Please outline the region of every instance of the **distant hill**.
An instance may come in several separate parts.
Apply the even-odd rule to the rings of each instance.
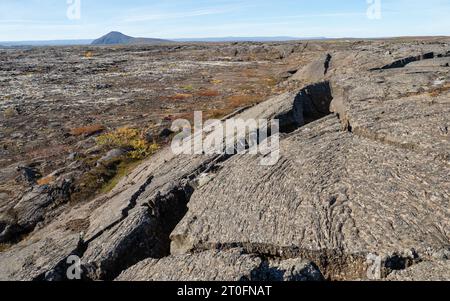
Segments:
[[[91,45],[125,45],[148,44],[154,44],[169,43],[173,41],[161,39],[147,38],[137,38],[125,35],[119,32],[113,31],[92,42]]]

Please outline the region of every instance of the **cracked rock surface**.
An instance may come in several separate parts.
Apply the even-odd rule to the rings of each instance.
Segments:
[[[396,271],[390,274],[387,279],[391,281],[448,281],[450,278],[450,263],[447,259],[446,261],[429,261],[420,263],[416,265],[405,270]]]
[[[65,259],[73,253],[81,258],[84,279],[98,280],[268,280],[291,281],[372,279],[367,272],[374,267],[368,258],[380,257],[379,273],[384,280],[449,280],[450,224],[450,79],[448,63],[449,44],[434,41],[420,44],[409,42],[399,44],[387,42],[356,43],[349,48],[315,49],[309,63],[298,67],[295,74],[279,85],[288,91],[247,109],[242,109],[229,116],[241,119],[280,118],[280,159],[272,166],[261,166],[262,155],[174,155],[169,148],[164,148],[129,174],[109,193],[65,211],[18,243],[0,253],[0,280],[64,280],[67,267]]]
[[[321,281],[323,277],[320,272],[312,263],[300,259],[296,260],[288,260],[275,263],[269,263],[254,255],[245,254],[241,249],[233,249],[228,251],[207,251],[200,253],[166,257],[160,260],[152,259],[148,259],[143,261],[123,272],[116,280],[123,281],[238,281]]]

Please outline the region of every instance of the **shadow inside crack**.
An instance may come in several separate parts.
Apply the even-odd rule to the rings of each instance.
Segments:
[[[442,57],[448,55],[446,54],[437,54],[437,56],[434,52],[431,52],[416,56],[412,56],[400,59],[393,62],[384,66],[377,68],[373,68],[368,71],[372,71],[383,70],[391,69],[402,68],[409,64],[413,62],[425,60],[432,59],[436,57]]]
[[[332,90],[329,82],[325,81],[307,86],[301,90],[295,97],[292,110],[286,113],[276,116],[276,119],[279,119],[280,123],[280,132],[285,133],[290,133],[305,125],[325,117],[331,114],[330,106],[333,99]]]

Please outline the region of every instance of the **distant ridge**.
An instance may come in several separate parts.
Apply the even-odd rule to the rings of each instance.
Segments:
[[[113,31],[98,39],[58,40],[26,41],[0,41],[0,47],[30,47],[53,46],[67,46],[100,45],[153,45],[178,42],[178,43],[201,42],[209,43],[220,42],[273,42],[293,41],[304,40],[325,40],[325,37],[291,37],[287,36],[261,37],[216,37],[194,38],[181,38],[168,40],[164,39],[146,38],[137,38],[126,35],[116,31]]]
[[[269,37],[217,37],[195,38],[188,38],[172,39],[173,41],[180,42],[279,42],[286,41],[307,40],[320,40],[327,39],[324,37],[298,37],[280,36],[276,36],[272,37],[268,36]]]
[[[4,41],[0,42],[0,47],[22,47],[31,46],[35,47],[35,46],[39,47],[40,46],[70,46],[85,45],[89,45],[94,40],[90,39],[80,39],[78,40],[54,40],[32,41]]]
[[[137,38],[126,35],[116,31],[113,31],[92,42],[91,45],[121,45],[152,44],[156,44],[169,43],[173,41],[161,39],[147,38]]]

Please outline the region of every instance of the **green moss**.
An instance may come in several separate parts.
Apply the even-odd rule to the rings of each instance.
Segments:
[[[110,179],[107,183],[105,183],[101,189],[101,193],[107,193],[114,189],[121,180],[127,175],[136,167],[142,162],[140,161],[131,161],[127,161],[121,162],[117,167],[116,173],[114,177]]]
[[[87,172],[83,174],[77,182],[76,189],[71,195],[71,202],[81,202],[89,200],[93,198],[100,191],[103,186],[116,176],[119,166],[122,162],[123,159],[119,158],[106,162],[94,167]],[[91,160],[87,160],[85,161],[92,162]]]
[[[104,194],[109,192],[116,187],[118,183],[136,167],[142,162],[142,160],[132,159],[124,156],[98,165],[94,165],[89,171],[83,174],[81,178],[77,181],[76,190],[71,195],[71,201],[75,203],[87,201],[91,200],[100,193]],[[85,160],[85,164],[92,164],[96,161],[91,158]]]
[[[186,86],[185,87],[184,85],[183,90],[190,91],[191,92],[195,90],[195,89],[193,85],[188,85]]]
[[[127,149],[127,154],[109,161],[98,164],[97,163],[101,156],[88,157],[83,160],[85,172],[77,181],[75,185],[75,191],[71,192],[71,202],[82,202],[91,200],[100,193],[108,193],[119,183],[122,178],[128,174],[144,159],[149,157],[157,151],[159,147],[156,143],[148,143],[143,137],[143,132],[136,129],[128,128],[121,128],[109,133],[104,134],[97,137],[97,144],[103,147],[105,151],[109,149],[118,148]]]

